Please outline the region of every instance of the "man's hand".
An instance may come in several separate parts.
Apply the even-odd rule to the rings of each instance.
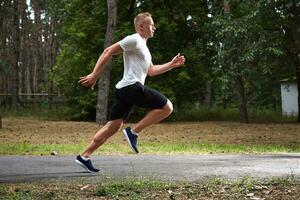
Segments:
[[[174,68],[176,68],[182,66],[185,62],[185,57],[180,55],[180,53],[178,53],[178,55],[173,58],[171,62],[171,66]]]
[[[83,77],[80,77],[80,80],[77,82],[86,87],[90,87],[93,91],[95,85],[97,81],[97,77],[92,73],[88,75]]]

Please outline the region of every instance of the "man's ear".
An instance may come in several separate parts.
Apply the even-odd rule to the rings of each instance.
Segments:
[[[144,26],[143,27],[143,23],[140,23],[139,25],[139,29],[142,30],[143,30]]]

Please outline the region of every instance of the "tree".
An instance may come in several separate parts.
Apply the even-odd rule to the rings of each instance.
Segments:
[[[99,88],[98,89],[97,103],[96,110],[96,122],[103,124],[106,122],[107,118],[108,97],[109,95],[110,77],[110,73],[112,62],[111,58],[106,65],[102,75],[98,83]],[[109,46],[112,45],[114,39],[114,35],[116,27],[117,11],[117,5],[116,0],[107,0],[107,25],[104,42],[104,49]]]
[[[244,82],[243,77],[244,71],[241,65],[240,61],[242,56],[239,52],[244,48],[241,44],[245,39],[246,43],[248,39],[246,33],[246,28],[241,27],[241,16],[237,16],[232,10],[232,4],[227,0],[223,0],[222,4],[224,15],[218,19],[218,17],[214,23],[219,24],[224,27],[218,27],[217,34],[220,40],[220,52],[221,61],[220,65],[225,73],[229,75],[232,80],[233,86],[237,95],[239,113],[240,115],[240,122],[245,123],[249,123],[248,114],[245,95]],[[240,10],[235,12],[241,12]]]
[[[57,0],[58,2],[54,5],[63,5],[60,9],[61,11],[58,16],[58,18],[63,18],[60,21],[60,51],[58,55],[56,63],[51,73],[52,80],[54,84],[54,88],[65,98],[67,106],[65,111],[68,116],[73,119],[95,119],[95,108],[98,88],[94,91],[88,90],[77,83],[80,77],[91,72],[92,68],[94,67],[100,52],[103,50],[105,33],[106,29],[105,25],[107,20],[106,1],[97,1],[95,0],[87,2],[79,0],[69,1],[68,2]]]
[[[285,38],[286,50],[288,56],[292,59],[295,69],[295,74],[297,82],[298,96],[298,117],[297,121],[300,122],[300,27],[299,23],[300,19],[300,2],[291,0],[290,1],[284,2],[280,1],[277,3],[275,3],[275,8],[279,9],[282,13],[283,14],[281,28],[284,33]]]
[[[2,116],[0,111],[0,129],[2,129]]]
[[[276,52],[277,58],[268,61],[272,64],[275,60],[277,65],[280,65],[285,68],[284,78],[291,78],[291,76],[295,76],[297,81],[298,89],[298,94],[300,94],[300,27],[299,23],[300,19],[300,1],[287,0],[289,1],[260,1],[259,6],[259,11],[263,19],[262,26],[266,32],[267,32],[271,35],[273,41],[269,44],[274,44],[274,42],[280,45],[276,48],[271,48],[272,51]],[[300,95],[298,95],[298,102],[299,114],[300,112]],[[300,123],[300,113],[297,120]],[[270,54],[268,58],[272,58]]]
[[[0,23],[1,28],[0,35],[1,35],[0,40],[0,73],[1,71],[0,79],[1,83],[0,85],[0,89],[3,91],[7,91],[8,83],[8,76],[4,76],[4,71],[8,71],[9,70],[9,66],[3,63],[8,63],[8,58],[7,60],[8,55],[7,50],[8,49],[7,38],[8,27],[9,27],[8,23],[11,21],[9,17],[10,17],[8,13],[9,7],[9,1],[7,0],[3,0],[5,1],[1,1],[0,14],[0,19],[1,25]]]
[[[18,101],[19,97],[19,61],[20,49],[19,51],[20,43],[20,28],[19,30],[20,22],[20,0],[15,0],[13,3],[14,12],[13,14],[12,41],[12,54],[13,56],[11,60],[12,77],[11,78],[11,106],[12,110],[17,110]]]
[[[248,108],[275,108],[279,106],[280,95],[278,81],[288,75],[293,74],[296,68],[291,70],[290,63],[295,61],[287,56],[286,49],[293,50],[292,45],[295,40],[286,40],[291,37],[283,34],[284,30],[288,34],[288,29],[281,30],[286,26],[294,27],[298,26],[288,13],[293,13],[290,9],[294,6],[288,1],[237,1],[233,0],[213,1],[178,0],[175,5],[171,0],[161,1],[148,1],[118,0],[117,26],[114,36],[118,40],[129,34],[135,32],[132,25],[133,17],[140,11],[151,11],[157,27],[155,37],[148,42],[149,48],[152,53],[153,63],[162,63],[171,58],[179,52],[186,56],[186,67],[179,70],[173,70],[161,76],[152,77],[147,80],[146,84],[160,90],[173,101],[176,112],[183,108],[194,108],[196,103],[201,106],[211,106],[233,109],[239,108],[241,122],[248,122]],[[95,91],[88,91],[77,84],[78,77],[89,73],[94,66],[101,50],[107,46],[108,36],[108,28],[107,16],[114,13],[105,9],[109,2],[95,0],[84,3],[80,0],[68,1],[55,0],[55,5],[61,6],[63,19],[60,52],[58,61],[53,72],[56,77],[55,81],[60,91],[66,98],[70,113],[74,119],[95,119]],[[114,91],[114,85],[122,77],[122,57],[116,57],[111,68],[107,66],[102,79],[98,82],[98,90],[96,120],[104,122],[107,115],[107,98],[110,105],[113,94],[106,91]],[[295,58],[296,53],[288,56]],[[277,31],[269,30],[273,27]],[[184,96],[182,91],[186,91]]]
[[[41,87],[43,84],[44,79],[43,66],[42,47],[42,30],[41,11],[42,11],[41,0],[32,0],[32,2],[34,13],[34,62],[34,91],[38,93],[41,92]]]
[[[44,87],[47,89],[48,95],[48,99],[49,109],[52,110],[53,106],[53,95],[58,91],[55,89],[52,77],[51,77],[54,65],[55,65],[56,61],[57,54],[59,50],[59,41],[60,29],[64,14],[63,13],[63,2],[60,2],[60,0],[55,1],[51,0],[52,1],[45,1],[45,14],[44,31],[43,37],[45,38],[44,53],[44,59],[43,63],[45,68],[47,69],[45,72],[45,83]]]

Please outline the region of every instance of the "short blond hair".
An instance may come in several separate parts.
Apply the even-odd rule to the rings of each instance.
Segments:
[[[136,31],[138,26],[138,25],[147,18],[151,17],[150,18],[153,16],[148,12],[141,12],[143,13],[139,13],[134,19],[134,24]]]

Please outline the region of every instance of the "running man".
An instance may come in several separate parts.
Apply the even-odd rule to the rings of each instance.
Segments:
[[[93,88],[104,69],[105,64],[113,55],[117,55],[123,53],[124,69],[123,78],[116,84],[116,94],[115,101],[111,109],[108,121],[95,135],[92,141],[82,153],[76,157],[75,162],[90,172],[97,172],[100,170],[93,167],[90,157],[94,151],[106,142],[106,140],[120,130],[124,122],[129,116],[130,112],[134,106],[150,109],[146,116],[137,123],[131,127],[128,127],[123,130],[124,135],[133,152],[137,153],[139,152],[137,144],[138,134],[145,128],[151,125],[159,122],[171,114],[173,107],[169,99],[159,92],[151,88],[143,86],[147,75],[154,76],[161,74],[175,68],[182,66],[185,62],[185,58],[179,54],[169,62],[159,65],[153,65],[151,55],[147,45],[147,40],[153,36],[156,29],[152,17],[150,13],[145,12],[139,14],[135,17],[134,22],[136,33],[128,36],[105,49],[99,58],[91,74],[80,78],[79,83],[86,87]]]

